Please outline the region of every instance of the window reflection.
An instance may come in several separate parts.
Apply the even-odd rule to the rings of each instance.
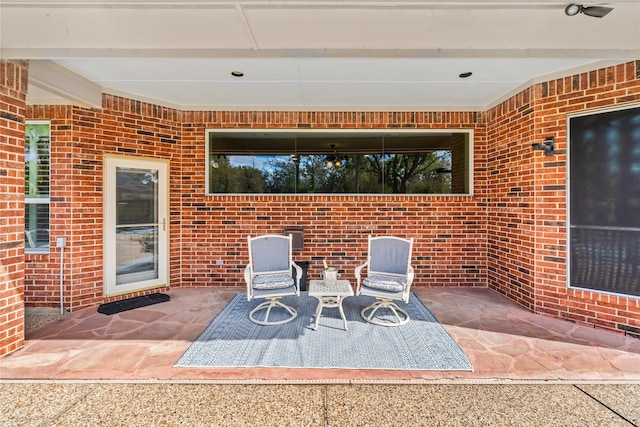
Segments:
[[[274,133],[259,137],[241,132],[237,134],[211,132],[209,136],[208,153],[208,175],[209,193],[236,194],[253,193],[262,194],[448,194],[469,192],[468,170],[469,135],[465,133],[395,137],[391,138],[378,135],[351,135],[343,133],[340,137],[324,134],[302,136]]]

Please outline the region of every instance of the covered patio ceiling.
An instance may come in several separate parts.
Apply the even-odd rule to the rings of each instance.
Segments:
[[[0,58],[31,60],[27,103],[31,104],[75,104],[99,108],[103,92],[184,110],[403,111],[484,111],[531,84],[640,58],[640,1],[622,0],[601,3],[614,9],[603,18],[565,15],[566,1],[541,1],[508,0],[503,2],[410,0],[399,1],[187,0],[3,0],[0,4]]]

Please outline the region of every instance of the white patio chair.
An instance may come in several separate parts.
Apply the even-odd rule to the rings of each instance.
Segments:
[[[381,326],[399,326],[408,322],[410,315],[393,301],[401,301],[408,302],[410,294],[410,288],[414,278],[414,270],[410,264],[413,242],[413,238],[409,239],[388,236],[376,237],[369,236],[367,262],[355,268],[355,274],[357,281],[356,295],[365,295],[375,297],[377,301],[361,310],[361,315],[364,320],[370,323]],[[362,270],[367,266],[367,276],[362,278]]]
[[[293,295],[300,296],[300,279],[302,275],[302,268],[292,261],[292,237],[280,235],[264,235],[257,237],[248,236],[249,262],[245,269],[244,275],[247,286],[247,300],[260,299],[267,299],[250,312],[249,317],[252,322],[262,325],[275,325],[289,322],[297,316],[297,311],[293,308],[284,304],[280,300],[283,296]],[[273,310],[277,308],[280,313],[284,309],[286,318],[278,320],[269,320]],[[296,270],[295,281],[292,274],[292,267]],[[265,312],[263,316],[256,316],[261,310]],[[281,313],[276,317],[282,317]]]

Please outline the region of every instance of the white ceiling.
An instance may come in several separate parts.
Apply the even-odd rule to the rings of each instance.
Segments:
[[[339,1],[247,0],[229,1],[207,0],[110,0],[0,0],[0,58],[32,60],[28,93],[28,103],[72,103],[99,107],[101,91],[186,110],[355,110],[359,111],[398,110],[485,110],[535,82],[640,58],[640,1],[610,1],[598,4],[615,8],[606,18],[564,15],[565,1],[532,2],[515,0],[498,2],[468,1]],[[245,77],[230,76],[233,70],[243,71]],[[463,80],[458,75],[470,71],[474,75]]]

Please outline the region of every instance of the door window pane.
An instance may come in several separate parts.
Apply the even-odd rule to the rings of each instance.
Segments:
[[[157,193],[157,171],[117,168],[116,184],[118,189],[116,210],[117,214],[116,225],[157,223],[157,217],[156,201]]]
[[[116,231],[116,284],[126,284],[132,282],[158,278],[158,259],[156,255],[156,251],[158,240],[158,227],[154,225],[143,227],[119,227]]]
[[[158,278],[158,258],[157,254],[158,242],[158,172],[155,170],[117,167],[116,172],[116,285],[127,284]]]

